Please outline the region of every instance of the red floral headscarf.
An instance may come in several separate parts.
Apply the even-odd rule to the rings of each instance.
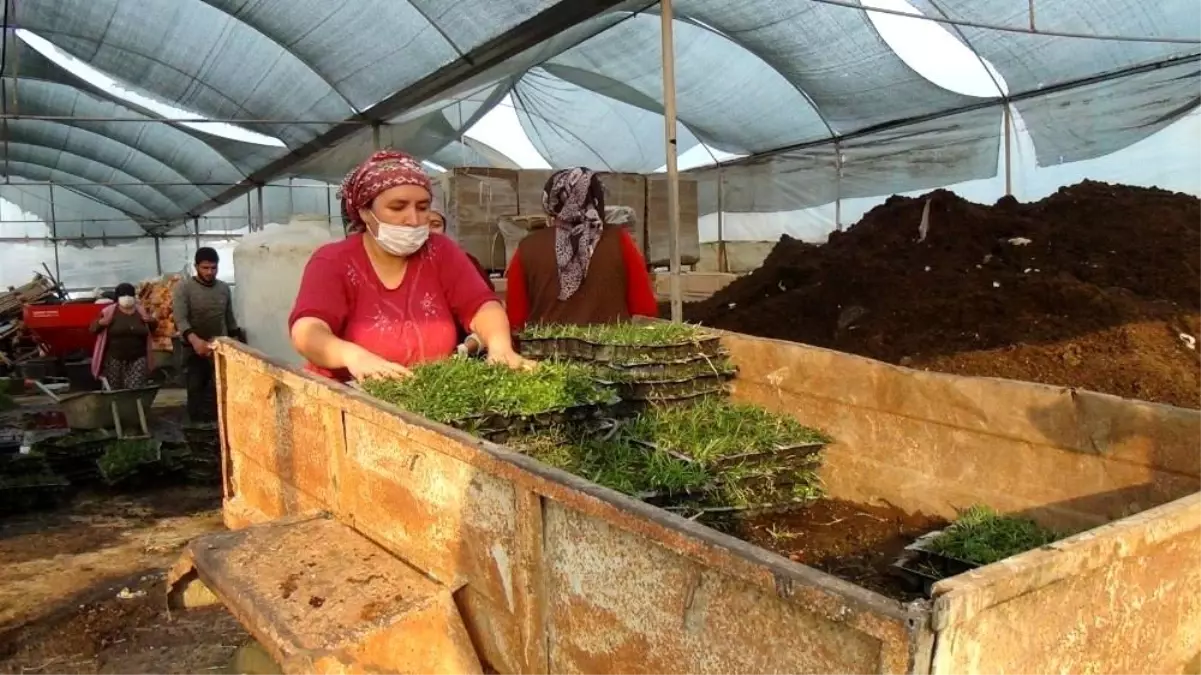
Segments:
[[[432,194],[430,178],[417,160],[405,153],[392,150],[376,152],[347,175],[343,181],[338,195],[342,202],[343,215],[349,222],[348,230],[353,233],[366,229],[359,212],[363,208],[369,208],[373,200],[381,193],[391,188],[403,185],[411,185],[421,187]]]

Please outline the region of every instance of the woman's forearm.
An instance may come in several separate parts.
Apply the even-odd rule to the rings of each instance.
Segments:
[[[291,329],[291,340],[296,350],[307,360],[314,365],[331,370],[346,368],[349,353],[359,347],[335,336],[327,324],[322,320],[308,317],[296,320]]]
[[[499,302],[490,300],[479,308],[471,322],[471,331],[477,335],[490,353],[512,351],[512,338],[510,325],[507,314]]]

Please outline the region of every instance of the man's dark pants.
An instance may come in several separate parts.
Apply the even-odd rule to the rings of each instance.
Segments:
[[[187,411],[190,421],[194,423],[209,423],[216,422],[217,416],[217,406],[215,372],[214,361],[212,357],[202,357],[190,352],[185,359],[186,374],[185,379],[185,384],[187,396]]]

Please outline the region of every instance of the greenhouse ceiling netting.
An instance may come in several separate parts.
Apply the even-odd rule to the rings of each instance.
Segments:
[[[503,100],[511,101],[532,144],[552,166],[585,164],[613,171],[651,172],[663,165],[663,98],[660,20],[656,3],[609,0],[345,0],[5,0],[3,59],[4,176],[58,186],[134,220],[148,232],[158,233],[283,175],[334,181],[375,145],[400,147],[441,166],[509,164],[505,157],[463,134]],[[680,152],[702,145],[745,157],[735,163],[750,167],[788,160],[792,180],[804,180],[806,171],[846,171],[856,194],[881,194],[995,175],[1004,118],[1020,114],[1042,165],[1102,156],[1144,139],[1198,106],[1201,81],[1201,3],[1191,0],[1081,2],[1069,0],[914,0],[910,3],[843,0],[677,0],[673,3]],[[991,79],[996,92],[962,93],[922,77],[886,40],[877,22],[879,13],[914,13],[939,22]],[[118,97],[46,55],[49,48],[106,76],[130,95]]]

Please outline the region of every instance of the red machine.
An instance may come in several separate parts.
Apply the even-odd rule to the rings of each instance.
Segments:
[[[23,321],[25,326],[34,337],[47,351],[49,356],[64,357],[76,352],[83,352],[90,356],[96,337],[90,333],[89,326],[107,305],[88,303],[53,304],[38,304],[26,305],[23,309]]]

